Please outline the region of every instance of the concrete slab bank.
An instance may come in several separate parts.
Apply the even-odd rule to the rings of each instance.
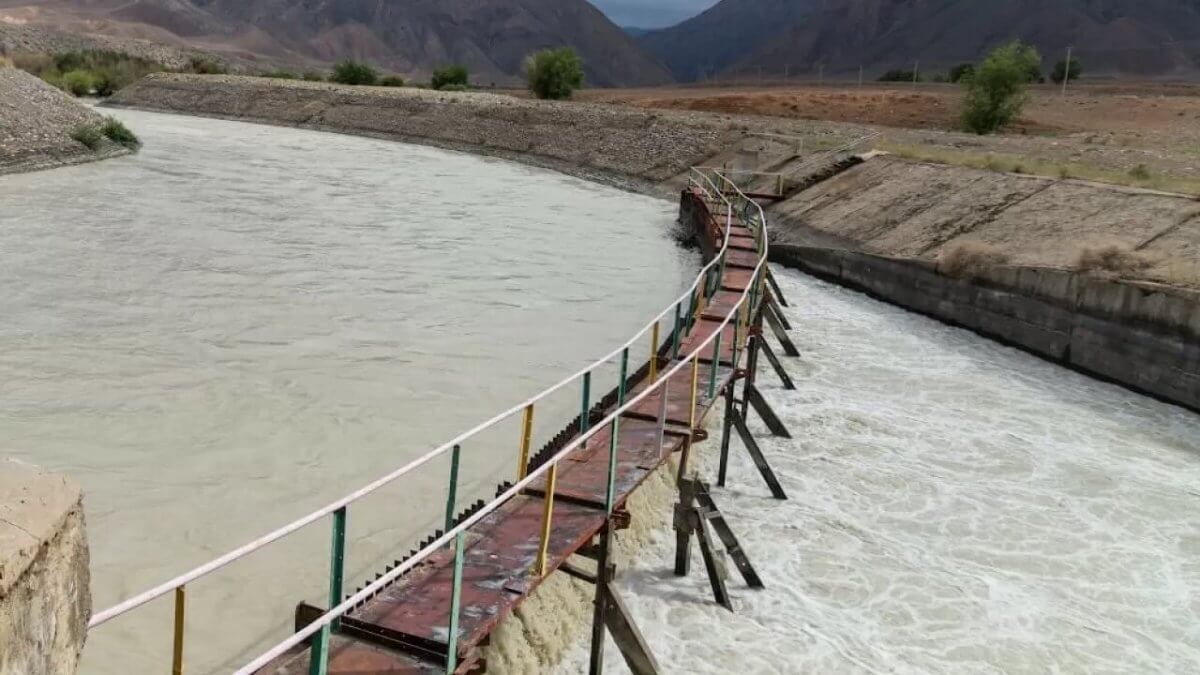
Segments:
[[[27,464],[9,460],[0,462],[0,675],[54,675],[75,673],[84,644],[91,608],[88,546],[86,540],[80,486],[64,477],[49,473]]]
[[[1002,266],[973,279],[955,279],[940,274],[932,262],[893,258],[847,250],[775,244],[770,248],[772,261],[857,289],[876,297],[1018,347],[1082,371],[1200,412],[1200,294],[1159,287],[1103,281],[1065,270]]]

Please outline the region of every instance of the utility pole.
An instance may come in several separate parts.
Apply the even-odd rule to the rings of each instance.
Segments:
[[[1067,49],[1067,53],[1064,73],[1062,85],[1062,95],[1065,99],[1067,93],[1071,70],[1071,62],[1073,46],[1069,46]]]
[[[860,65],[858,79],[858,86],[860,90],[863,86],[864,76],[864,66]]]
[[[914,88],[917,86],[919,78],[919,60],[917,60],[914,65],[913,74],[913,82]]]
[[[786,83],[790,78],[790,64],[786,64],[788,65],[785,65],[785,70],[784,79]]]

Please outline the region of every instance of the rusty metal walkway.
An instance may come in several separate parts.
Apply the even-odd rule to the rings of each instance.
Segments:
[[[685,459],[693,442],[703,439],[702,421],[739,375],[739,364],[756,311],[764,298],[767,246],[765,220],[760,207],[723,177],[697,172],[698,179],[680,197],[701,217],[698,235],[713,253],[687,296],[665,310],[653,324],[619,350],[620,375],[615,387],[597,400],[591,399],[592,369],[586,370],[354,494],[193,571],[95,616],[93,627],[174,590],[176,603],[175,666],[182,669],[185,584],[326,516],[332,516],[333,545],[331,555],[329,607],[321,608],[301,604],[296,611],[296,633],[236,672],[281,674],[468,673],[485,669],[480,651],[497,625],[573,555],[594,556],[598,534],[628,525],[630,516],[623,506],[630,495],[675,453]],[[386,569],[368,586],[348,595],[343,588],[346,510],[350,504],[431,459],[449,453],[452,459],[445,527],[422,542],[420,549]],[[501,484],[494,500],[464,509],[455,501],[460,443],[479,431],[517,414],[522,416],[521,456],[515,484]],[[534,404],[543,396],[571,382],[581,383],[581,414],[535,455],[529,446]],[[648,332],[656,356],[629,373],[629,345]],[[660,340],[660,323],[669,325]]]

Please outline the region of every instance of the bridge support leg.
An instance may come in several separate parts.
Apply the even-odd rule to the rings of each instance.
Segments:
[[[768,303],[763,306],[762,311],[767,323],[769,324],[775,336],[780,343],[786,355],[794,357],[800,356],[800,352],[791,340],[771,305]]]
[[[735,415],[739,414],[735,406],[734,392],[736,379],[727,385],[724,392],[725,401],[723,427],[721,442],[717,486],[725,487],[732,430],[732,419]]]
[[[766,356],[774,371],[782,382],[785,389],[790,390],[795,390],[796,386],[784,368],[780,360],[767,342],[764,340],[760,343],[756,344],[756,349],[760,349]]]
[[[603,671],[603,657],[606,629],[613,639],[633,675],[658,675],[660,669],[646,641],[638,629],[626,605],[614,586],[615,564],[610,562],[612,524],[610,519],[600,534],[599,550],[596,576],[589,578],[586,574],[566,568],[574,576],[593,582],[596,586],[595,603],[589,671],[589,675],[600,675]]]
[[[680,482],[680,503],[676,505],[675,526],[677,532],[686,532],[689,542],[691,533],[696,535],[716,602],[727,609],[733,611],[732,601],[725,582],[728,575],[723,556],[728,553],[750,588],[763,588],[763,584],[733,532],[713,500],[707,485],[697,479],[686,479]],[[725,547],[724,552],[715,546],[714,532]]]
[[[748,383],[746,389],[747,401],[763,420],[774,436],[785,438],[793,438],[786,427],[753,383]]]
[[[753,436],[749,430],[743,417],[736,414],[733,418],[733,424],[739,436],[775,499],[786,500],[787,496]]]
[[[605,593],[605,583],[608,571],[612,532],[611,521],[604,526],[599,535],[597,563],[596,586],[589,666],[589,675],[600,675],[603,671],[604,644],[605,636],[604,630],[607,606],[607,597]]]
[[[791,330],[794,328],[783,312],[779,302],[772,292],[767,292],[765,297],[766,303],[774,313],[785,330]]]
[[[772,272],[768,266],[767,273],[767,280],[773,292],[782,306],[786,307],[790,306],[777,282]]]

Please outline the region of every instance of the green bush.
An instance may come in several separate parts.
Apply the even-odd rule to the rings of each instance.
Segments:
[[[350,60],[346,60],[336,64],[329,80],[337,83],[349,85],[374,85],[378,79],[378,72],[368,64]]]
[[[1072,57],[1069,62],[1070,67],[1068,72],[1068,62],[1065,60],[1060,60],[1055,66],[1052,72],[1051,77],[1052,81],[1056,83],[1061,84],[1064,80],[1073,81],[1078,79],[1083,74],[1083,66],[1079,59]]]
[[[922,81],[918,73],[915,76],[913,69],[894,69],[886,72],[878,78],[878,82],[907,82]]]
[[[965,94],[961,119],[966,129],[980,135],[992,133],[1012,122],[1019,116],[1027,101],[1026,86],[1031,69],[1039,67],[1040,57],[1035,49],[1017,41],[996,49],[982,63],[971,78],[964,81]]]
[[[440,90],[450,85],[460,85],[465,88],[469,83],[469,74],[467,69],[461,65],[455,64],[434,71],[431,81],[431,89]]]
[[[540,99],[569,99],[574,91],[582,86],[584,76],[582,62],[575,50],[568,47],[540,51],[528,57],[525,63],[525,73],[529,89]]]
[[[287,79],[292,80],[297,79],[297,74],[284,70],[273,70],[262,73],[260,76],[265,78],[278,79]]]
[[[304,73],[302,77],[304,81],[321,82],[325,81],[325,77],[322,73],[311,71],[309,71]]]
[[[457,84],[451,84],[445,85],[441,87],[440,91],[451,92],[462,92],[469,91],[470,87],[466,85],[455,83]]]
[[[89,71],[77,69],[64,73],[62,77],[62,84],[64,89],[68,92],[76,96],[84,96],[88,95],[92,92],[94,84],[94,79]]]
[[[150,73],[165,70],[162,65],[149,60],[117,52],[102,50],[83,51],[63,52],[52,55],[18,54],[12,57],[15,65],[64,90],[81,90],[84,82],[81,75],[72,75],[69,82],[63,73],[73,73],[77,71],[88,75],[91,79],[90,89],[100,96],[107,96]]]
[[[379,86],[390,87],[402,87],[405,85],[405,81],[401,77],[394,75],[389,75],[382,78],[379,82]]]
[[[110,140],[131,149],[135,149],[141,145],[140,141],[137,136],[120,121],[112,117],[107,117],[101,129],[101,133]]]
[[[963,63],[952,67],[948,74],[948,81],[952,83],[959,83],[973,76],[975,71],[975,65],[972,63]]]
[[[95,150],[100,146],[103,136],[101,130],[95,126],[87,125],[83,125],[76,128],[71,135],[72,139],[82,144],[91,150]]]

